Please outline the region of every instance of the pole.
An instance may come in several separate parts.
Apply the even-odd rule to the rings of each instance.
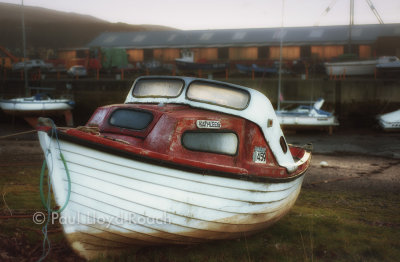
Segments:
[[[28,87],[28,81],[26,63],[26,39],[25,30],[24,11],[24,1],[22,0],[22,6],[21,4],[22,12],[22,33],[23,47],[24,65],[24,82],[25,92],[25,96],[30,96],[30,91]]]
[[[352,51],[351,45],[352,43],[352,27],[354,24],[354,0],[350,0],[350,12],[349,31],[349,35],[348,50],[349,55]]]
[[[282,69],[282,57],[283,39],[283,34],[284,8],[284,0],[282,0],[282,9],[281,20],[280,39],[280,57],[279,68],[278,87],[278,93],[277,106],[277,110],[280,110],[280,99],[281,95]]]

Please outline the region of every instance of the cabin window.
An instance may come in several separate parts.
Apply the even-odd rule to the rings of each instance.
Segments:
[[[128,109],[118,109],[113,112],[109,120],[110,124],[117,127],[130,129],[137,130],[142,130],[146,128],[152,121],[153,120],[153,116],[150,112],[144,111],[139,111]]]
[[[226,86],[215,84],[213,84],[197,81],[191,83],[188,89],[187,93],[187,97],[191,100],[203,102],[236,109],[240,110],[245,109],[248,105],[250,99],[250,95],[247,91],[240,89]]]
[[[133,96],[138,97],[175,97],[179,96],[183,88],[184,84],[183,80],[175,79],[140,79],[135,85],[133,92]]]
[[[220,154],[232,155],[236,155],[238,146],[238,138],[236,134],[231,132],[185,132],[182,137],[182,142],[183,146],[190,150],[215,153]]]
[[[288,150],[286,141],[284,137],[282,135],[280,138],[280,145],[284,154],[285,152],[286,154],[287,150]]]

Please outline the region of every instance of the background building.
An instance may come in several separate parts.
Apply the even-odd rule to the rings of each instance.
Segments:
[[[188,50],[194,53],[194,61],[212,61],[249,62],[253,63],[278,60],[280,55],[280,48],[281,34],[283,43],[282,55],[284,60],[314,59],[324,61],[349,52],[349,50],[362,58],[374,57],[384,55],[400,56],[400,24],[376,24],[372,25],[356,25],[352,27],[351,45],[349,48],[349,26],[341,26],[296,27],[288,28],[242,29],[214,30],[172,31],[122,32],[109,32],[101,34],[90,42],[86,47],[91,48],[97,47],[106,48],[122,48],[126,50],[130,63],[143,62],[151,60],[157,60],[165,63],[169,63],[180,57],[183,50]],[[73,55],[69,49],[69,56]]]

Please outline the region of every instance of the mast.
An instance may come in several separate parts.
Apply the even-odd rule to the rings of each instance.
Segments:
[[[22,31],[23,49],[23,56],[24,62],[23,60],[24,66],[24,80],[25,96],[30,96],[30,91],[28,87],[28,78],[27,74],[26,61],[25,62],[26,56],[26,39],[25,30],[24,11],[24,1],[22,0],[21,9],[22,7],[22,19],[21,17],[22,23]]]
[[[284,12],[284,0],[282,0],[282,10],[281,19],[280,38],[280,58],[279,65],[278,88],[278,93],[277,106],[277,110],[280,110],[280,106],[281,100],[280,102],[281,95],[281,91],[282,73],[282,58],[283,40],[283,30]]]
[[[374,14],[380,24],[384,24],[384,23],[378,12],[372,3],[372,1],[370,0],[366,0],[366,1],[369,6],[371,10]]]
[[[350,0],[350,6],[349,25],[349,29],[348,46],[348,51],[349,55],[351,53],[352,35],[352,27],[354,24],[354,0]]]

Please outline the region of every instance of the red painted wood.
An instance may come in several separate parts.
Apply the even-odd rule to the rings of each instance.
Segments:
[[[285,168],[278,165],[260,129],[256,124],[239,117],[216,112],[193,108],[183,105],[177,105],[169,104],[160,106],[153,104],[125,104],[121,105],[112,105],[98,108],[86,125],[88,127],[98,127],[99,131],[98,135],[72,128],[62,132],[74,137],[148,158],[206,170],[246,175],[250,174],[262,177],[283,178],[294,176],[306,170],[308,162],[299,167],[296,172],[289,174]],[[210,129],[199,129],[196,125],[196,120],[218,120],[221,124],[221,129],[211,129],[218,132],[233,132],[237,134],[239,141],[238,153],[233,156],[189,150],[184,147],[181,142],[183,134],[188,131],[210,131]],[[147,128],[141,131],[130,130],[112,126],[108,122],[111,113],[118,108],[128,108],[147,111],[152,113],[154,118]],[[254,163],[253,158],[255,147],[265,148],[266,154],[266,163]],[[304,148],[289,147],[293,156],[300,158],[305,154]]]

